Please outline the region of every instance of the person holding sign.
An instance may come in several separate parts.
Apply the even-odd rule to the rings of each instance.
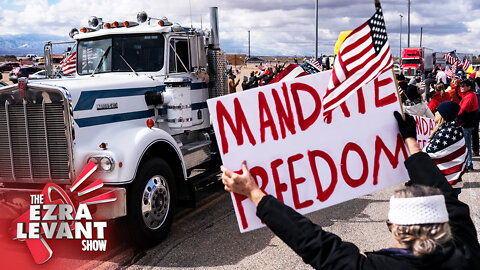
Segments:
[[[391,198],[387,224],[392,234],[394,248],[383,249],[363,255],[354,244],[342,241],[337,235],[325,231],[319,226],[270,195],[266,195],[258,186],[255,179],[249,171],[245,161],[242,165],[242,173],[238,174],[222,166],[222,180],[227,191],[246,196],[256,205],[257,215],[269,228],[287,244],[307,263],[318,269],[480,269],[480,249],[475,228],[469,214],[469,207],[458,200],[451,186],[427,153],[421,151],[416,140],[416,124],[414,118],[407,114],[405,121],[399,113],[395,112],[401,135],[412,155],[404,162],[414,185],[399,189]]]

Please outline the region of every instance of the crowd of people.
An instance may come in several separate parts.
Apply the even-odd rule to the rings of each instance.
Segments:
[[[479,138],[478,134],[479,120],[480,86],[480,71],[478,67],[471,74],[466,74],[462,71],[449,77],[445,72],[445,68],[441,67],[428,74],[423,82],[418,78],[413,78],[407,83],[404,74],[397,75],[398,84],[401,89],[401,95],[404,111],[409,114],[431,118],[435,118],[436,129],[447,122],[452,122],[456,125],[462,127],[462,134],[464,137],[468,154],[466,161],[466,171],[473,170],[472,156],[479,156]],[[440,105],[448,101],[452,102],[449,107],[453,108],[453,103],[458,105],[457,115],[448,121],[440,121],[436,114]]]
[[[269,67],[265,67],[262,65],[260,65],[258,70],[251,72],[249,77],[243,76],[242,80],[241,87],[243,91],[261,86],[266,85],[272,81],[278,74],[284,70],[285,64],[281,65],[277,65]],[[229,93],[235,93],[238,85],[241,81],[236,79],[238,72],[234,71],[232,67],[228,70],[229,84]]]

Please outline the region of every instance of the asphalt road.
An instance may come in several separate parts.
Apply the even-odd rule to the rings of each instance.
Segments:
[[[78,265],[82,269],[89,269],[93,268],[102,269],[311,269],[287,246],[267,228],[260,229],[243,234],[239,232],[230,196],[223,190],[221,185],[217,184],[200,191],[196,209],[183,209],[177,215],[170,234],[166,240],[155,247],[148,250],[143,250],[119,243],[109,252],[91,260],[79,262],[74,260],[68,260],[71,266]],[[365,196],[322,210],[307,215],[312,221],[322,226],[325,230],[335,233],[345,240],[355,243],[362,252],[384,248],[392,245],[390,235],[385,224],[388,208],[388,201],[395,187],[388,189]],[[464,187],[459,198],[470,205],[472,217],[478,229],[480,225],[480,210],[478,204],[480,197],[480,170],[465,174],[464,179]],[[476,156],[474,166],[480,169],[480,158]]]

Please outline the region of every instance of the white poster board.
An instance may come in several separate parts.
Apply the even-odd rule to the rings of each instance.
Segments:
[[[260,188],[303,214],[311,212],[361,196],[408,180],[408,175],[403,163],[408,155],[392,112],[400,110],[391,70],[384,73],[376,80],[363,87],[360,91],[349,98],[344,105],[334,109],[330,124],[323,120],[322,101],[331,73],[327,71],[299,78],[283,83],[278,83],[208,100],[209,109],[223,163],[228,168],[235,171],[240,170],[242,161],[246,160],[251,173],[255,176]],[[237,194],[231,194],[240,230],[244,232],[264,226],[256,216],[256,206],[245,197]]]
[[[422,149],[427,145],[429,141],[429,137],[433,130],[435,126],[435,123],[433,119],[419,116],[414,116],[415,119],[417,124],[416,130],[417,132],[417,141],[419,145],[420,148]]]

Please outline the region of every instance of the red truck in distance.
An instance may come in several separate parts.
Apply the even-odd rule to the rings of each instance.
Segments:
[[[404,48],[402,54],[401,66],[402,72],[406,77],[412,77],[416,75],[426,74],[433,70],[434,64],[435,54],[432,49],[422,47],[420,48]]]

